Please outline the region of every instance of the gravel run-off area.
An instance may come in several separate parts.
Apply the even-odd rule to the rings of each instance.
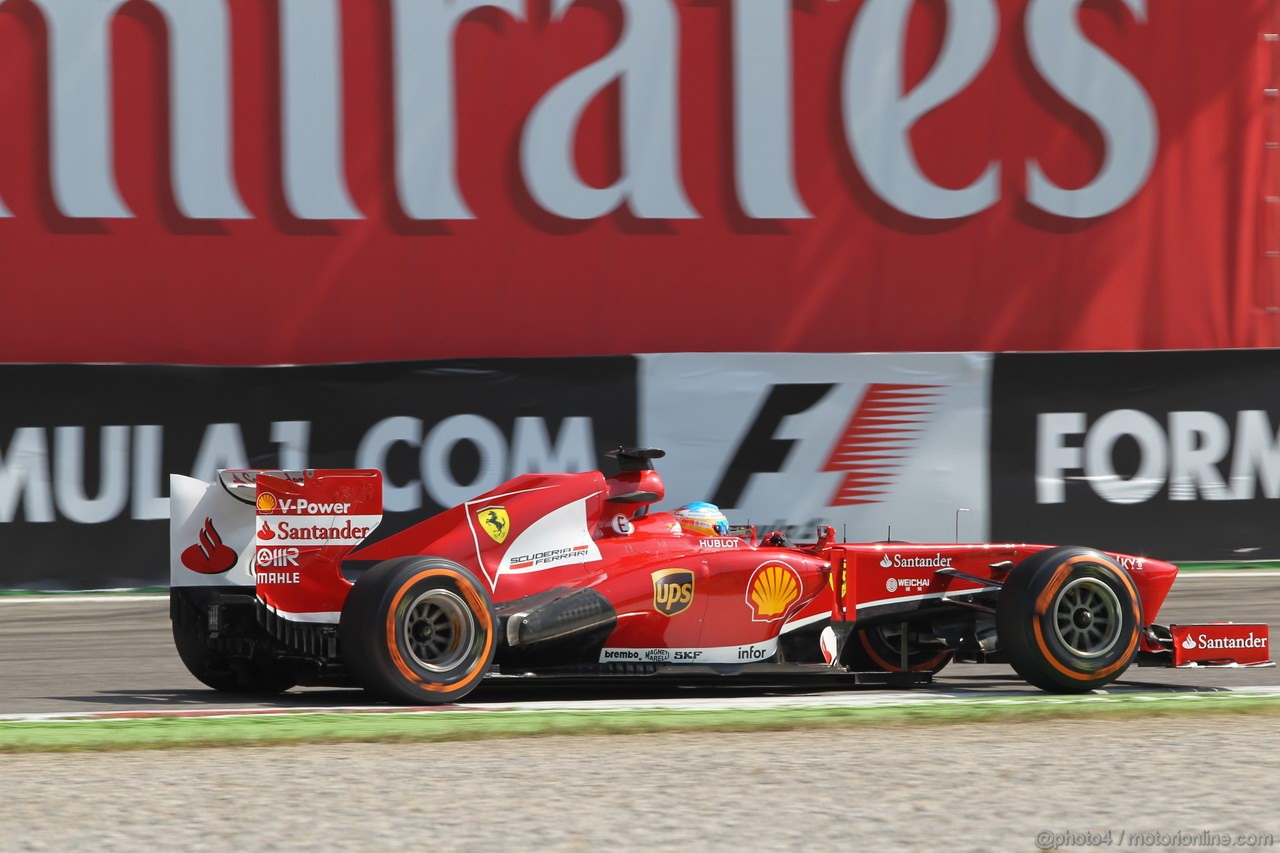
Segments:
[[[1090,832],[1109,849],[1223,849],[1225,845],[1177,846],[1182,842],[1262,834],[1251,849],[1280,849],[1280,722],[1275,716],[1160,718],[1146,722],[1101,720],[815,729],[785,732],[717,732],[492,740],[480,742],[323,745],[59,754],[0,754],[0,850],[546,850],[959,850],[1032,851],[1062,840],[1062,849],[1091,849]]]

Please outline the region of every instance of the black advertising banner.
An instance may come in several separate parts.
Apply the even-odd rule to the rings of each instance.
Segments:
[[[327,366],[237,368],[109,365],[0,365],[0,588],[79,589],[166,585],[168,556],[168,473],[179,473],[209,480],[218,468],[374,467],[384,471],[386,516],[377,536],[386,535],[527,471],[574,471],[601,468],[603,450],[636,442],[636,361],[631,357],[406,362]]]
[[[1000,354],[996,358],[992,389],[990,442],[991,539],[1088,545],[1175,560],[1255,560],[1280,556],[1280,350],[1222,350],[1135,353]]]

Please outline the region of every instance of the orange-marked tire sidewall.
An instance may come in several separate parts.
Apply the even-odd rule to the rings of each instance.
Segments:
[[[1142,619],[1138,610],[1138,592],[1129,576],[1115,571],[1109,566],[1086,556],[1079,556],[1067,561],[1057,570],[1036,599],[1036,616],[1032,621],[1032,631],[1045,662],[1066,678],[1084,683],[1105,679],[1125,669],[1138,651],[1138,633]],[[1082,575],[1091,576],[1115,589],[1124,610],[1124,633],[1117,644],[1119,654],[1108,653],[1099,666],[1081,670],[1079,661],[1075,669],[1062,663],[1062,652],[1047,636],[1053,616],[1051,607],[1067,581]]]
[[[384,620],[386,648],[392,663],[400,675],[416,689],[439,693],[452,693],[466,690],[483,676],[487,670],[495,638],[491,613],[487,602],[470,576],[448,567],[433,567],[419,571],[406,580],[396,591],[387,607]],[[432,588],[447,588],[459,594],[466,602],[476,623],[479,651],[471,656],[460,671],[444,674],[431,673],[431,678],[413,666],[403,653],[400,642],[401,628],[414,594]]]
[[[352,679],[380,698],[402,704],[439,704],[456,701],[472,689],[486,676],[497,649],[496,621],[487,588],[464,565],[428,554],[389,559],[367,569],[357,578],[343,606],[338,633],[341,654]],[[432,590],[449,593],[452,601],[431,619],[443,617],[453,629],[467,633],[469,638],[456,635],[457,643],[449,648],[446,656],[427,666],[413,651],[406,633],[415,603]]]
[[[1044,662],[1061,676],[1082,683],[1090,683],[1105,679],[1127,668],[1137,651],[1141,618],[1138,612],[1138,594],[1130,578],[1125,574],[1114,571],[1110,566],[1087,555],[1080,555],[1065,561],[1058,567],[1036,597],[1035,613],[1031,623],[1033,636]],[[1092,576],[1114,588],[1121,599],[1124,616],[1123,634],[1118,644],[1119,653],[1107,655],[1098,661],[1101,665],[1094,667],[1059,648],[1056,642],[1051,641],[1053,613],[1052,607],[1067,580],[1083,576]],[[1071,667],[1064,662],[1064,658],[1071,661]]]
[[[1137,657],[1143,621],[1141,598],[1128,573],[1108,555],[1094,549],[1075,546],[1058,546],[1034,553],[1013,569],[1000,592],[995,616],[999,648],[1016,672],[1032,685],[1054,692],[1076,693],[1098,688],[1118,678]],[[1062,597],[1073,583],[1088,579],[1095,581],[1095,593],[1108,600],[1114,594],[1115,612],[1105,633],[1090,640],[1077,633],[1076,639],[1096,644],[1096,649],[1072,648],[1063,629],[1064,606],[1076,606]],[[1096,602],[1086,608],[1095,609]]]

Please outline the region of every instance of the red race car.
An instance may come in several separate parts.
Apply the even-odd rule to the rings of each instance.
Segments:
[[[275,692],[297,685],[358,685],[391,702],[425,704],[457,701],[488,676],[566,677],[824,674],[854,683],[924,682],[951,661],[1008,662],[1025,681],[1051,692],[1084,692],[1115,680],[1133,663],[1164,666],[1267,665],[1269,633],[1266,625],[1218,624],[1165,627],[1154,622],[1178,570],[1167,562],[1086,548],[1019,544],[836,543],[831,527],[819,528],[816,542],[800,544],[746,527],[730,527],[710,504],[670,512],[650,511],[665,493],[653,461],[664,453],[654,448],[614,450],[618,473],[528,474],[356,551],[382,519],[382,476],[375,470],[225,471],[211,484],[185,477],[172,477],[171,619],[178,653],[195,678],[220,691]]]

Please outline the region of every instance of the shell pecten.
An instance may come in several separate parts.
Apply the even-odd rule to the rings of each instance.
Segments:
[[[762,617],[772,617],[780,615],[799,597],[800,589],[794,571],[780,565],[769,565],[758,573],[752,584],[750,596],[758,615]]]

